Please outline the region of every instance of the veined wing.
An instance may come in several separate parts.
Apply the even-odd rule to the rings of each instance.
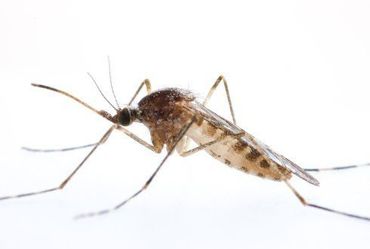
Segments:
[[[294,174],[304,180],[314,185],[319,185],[319,181],[306,172],[303,169],[293,162],[285,157],[275,152],[266,145],[255,138],[251,135],[244,131],[244,130],[225,119],[220,116],[203,105],[193,100],[191,107],[192,111],[197,114],[202,116],[205,120],[209,122],[215,126],[220,128],[231,134],[237,134],[244,133],[245,135],[240,138],[244,142],[255,149],[266,157],[273,161],[275,163],[290,170]]]

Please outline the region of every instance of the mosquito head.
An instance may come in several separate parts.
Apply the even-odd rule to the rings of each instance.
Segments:
[[[127,107],[122,108],[124,109],[119,110],[115,117],[114,117],[120,125],[125,126],[127,126],[131,124],[136,120],[137,116],[137,109],[129,106]]]

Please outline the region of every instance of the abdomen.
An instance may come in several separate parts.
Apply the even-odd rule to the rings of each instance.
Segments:
[[[204,119],[200,124],[194,123],[187,133],[187,136],[199,145],[207,143],[225,136],[225,138],[217,143],[209,146],[204,150],[213,157],[218,160],[229,166],[250,174],[269,179],[279,181],[286,180],[291,178],[291,171],[284,167],[277,164],[258,151],[258,148],[254,148],[252,145],[248,144],[247,134],[240,137],[234,137],[231,135],[226,135],[225,131],[220,128],[215,126]]]

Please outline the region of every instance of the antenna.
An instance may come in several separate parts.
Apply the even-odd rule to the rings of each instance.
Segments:
[[[120,106],[117,100],[117,99],[113,86],[111,72],[111,67],[110,58],[111,57],[107,56],[108,65],[109,77],[111,90],[114,97],[115,102],[118,108],[119,110],[120,108]]]
[[[119,111],[106,97],[101,90],[99,86],[93,76],[88,72],[87,73],[90,78],[91,78],[99,92],[100,92],[101,95],[113,109],[117,112]]]

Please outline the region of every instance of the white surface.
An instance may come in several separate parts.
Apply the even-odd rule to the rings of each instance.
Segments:
[[[1,1],[0,6],[0,101],[2,116],[0,135],[0,196],[55,186],[74,168],[88,151],[84,150],[67,153],[35,154],[18,150],[22,146],[49,148],[77,145],[97,141],[109,126],[107,122],[68,99],[47,91],[30,87],[31,82],[43,83],[69,91],[99,109],[109,109],[84,72],[92,72],[108,94],[109,90],[106,55],[111,55],[113,78],[120,103],[127,102],[143,78],[150,78],[154,88],[176,86],[188,88],[203,97],[219,74],[224,74],[229,83],[239,125],[273,148],[304,167],[322,167],[369,162],[370,120],[370,64],[369,1],[301,1],[189,1],[178,3],[171,1],[100,1]],[[127,197],[145,181],[164,155],[154,155],[126,137],[116,132],[105,145],[94,154],[63,192],[0,203],[0,249],[25,248],[251,248],[368,248],[370,224],[301,206],[284,184],[267,181],[232,170],[202,152],[189,158],[171,157],[148,191],[118,212],[87,220],[73,221],[74,215],[111,206]],[[370,216],[370,168],[343,172],[314,174],[322,182],[319,189],[297,179],[292,182],[306,198],[321,205]],[[219,90],[210,106],[219,113],[228,117],[224,93]],[[147,137],[146,129],[138,129],[139,134]]]

